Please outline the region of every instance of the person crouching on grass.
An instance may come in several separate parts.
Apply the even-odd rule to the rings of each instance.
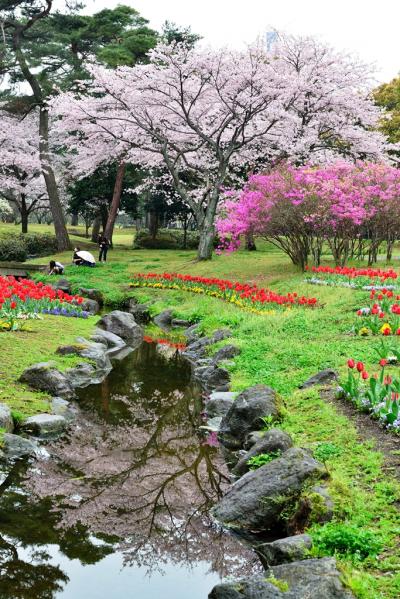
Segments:
[[[59,262],[52,260],[49,263],[49,267],[48,274],[51,275],[62,275],[64,272],[64,266]]]

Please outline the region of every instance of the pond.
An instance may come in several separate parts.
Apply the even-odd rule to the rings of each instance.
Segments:
[[[208,511],[229,485],[228,473],[217,448],[198,432],[202,421],[202,403],[199,389],[192,382],[188,365],[174,348],[154,343],[143,343],[141,347],[119,363],[102,384],[79,390],[78,415],[67,437],[46,446],[49,456],[34,461],[20,460],[5,468],[0,483],[0,595],[2,599],[30,598],[117,599],[132,596],[142,599],[204,599],[215,584],[226,577],[237,578],[261,571],[257,558],[239,539],[220,529],[208,516]]]

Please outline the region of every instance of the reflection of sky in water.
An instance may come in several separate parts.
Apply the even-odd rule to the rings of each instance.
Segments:
[[[168,562],[162,565],[163,573],[154,572],[148,576],[146,567],[128,566],[123,566],[123,557],[119,552],[109,555],[94,565],[82,565],[78,559],[71,560],[65,557],[54,544],[40,547],[51,555],[49,562],[53,565],[58,565],[70,580],[65,586],[63,591],[57,592],[53,597],[65,599],[118,599],[123,597],[133,599],[189,599],[206,599],[213,586],[219,582],[218,574],[209,572],[209,564],[205,562],[198,562],[192,567],[179,566]],[[29,549],[20,549],[19,554],[22,559],[29,561],[31,555]]]

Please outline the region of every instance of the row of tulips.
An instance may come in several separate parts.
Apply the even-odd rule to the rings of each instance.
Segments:
[[[21,322],[31,319],[39,318],[41,314],[50,314],[62,316],[77,317],[87,318],[88,313],[80,308],[80,304],[84,301],[82,297],[70,295],[60,290],[55,290],[51,286],[25,279],[18,280],[13,277],[0,277],[0,328],[3,330],[16,330],[21,327]]]
[[[203,277],[174,273],[137,273],[129,286],[133,287],[148,287],[158,289],[176,289],[218,298],[255,313],[262,314],[268,312],[266,307],[271,305],[285,307],[296,305],[314,307],[317,303],[317,299],[303,296],[299,296],[295,293],[289,293],[285,295],[278,294],[268,289],[260,288],[255,285],[245,284],[222,279]]]
[[[372,290],[369,297],[369,305],[361,308],[357,310],[357,321],[354,328],[356,333],[363,336],[370,335],[382,335],[386,336],[395,335],[400,335],[400,295],[395,295],[392,290],[385,288],[379,291]]]
[[[381,372],[370,375],[365,368],[363,362],[350,359],[347,361],[348,371],[347,380],[342,383],[340,389],[339,394],[344,397],[350,399],[357,408],[365,412],[369,413],[385,427],[396,432],[400,432],[400,408],[399,404],[400,396],[400,379],[393,377],[385,372],[385,368],[389,362],[384,358],[381,358],[379,362]]]
[[[392,269],[382,269],[346,267],[338,267],[321,266],[310,268],[306,267],[307,272],[306,277],[306,282],[314,284],[348,287],[358,289],[379,289],[383,287],[394,289],[397,287],[397,282],[398,274]]]
[[[177,350],[182,351],[186,348],[186,344],[181,342],[176,342],[171,340],[167,338],[157,338],[146,335],[142,338],[145,343],[154,344],[165,345],[172,348]]]

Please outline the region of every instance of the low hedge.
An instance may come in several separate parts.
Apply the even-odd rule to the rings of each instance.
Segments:
[[[180,229],[160,229],[155,239],[152,238],[147,230],[140,230],[135,236],[133,249],[184,249],[184,231]],[[199,231],[187,231],[186,249],[197,249],[199,242]]]
[[[0,238],[0,261],[9,261],[24,262],[28,256],[44,256],[54,254],[57,250],[57,241],[55,236],[50,234],[26,233],[28,234],[21,234],[11,237],[6,237]]]

